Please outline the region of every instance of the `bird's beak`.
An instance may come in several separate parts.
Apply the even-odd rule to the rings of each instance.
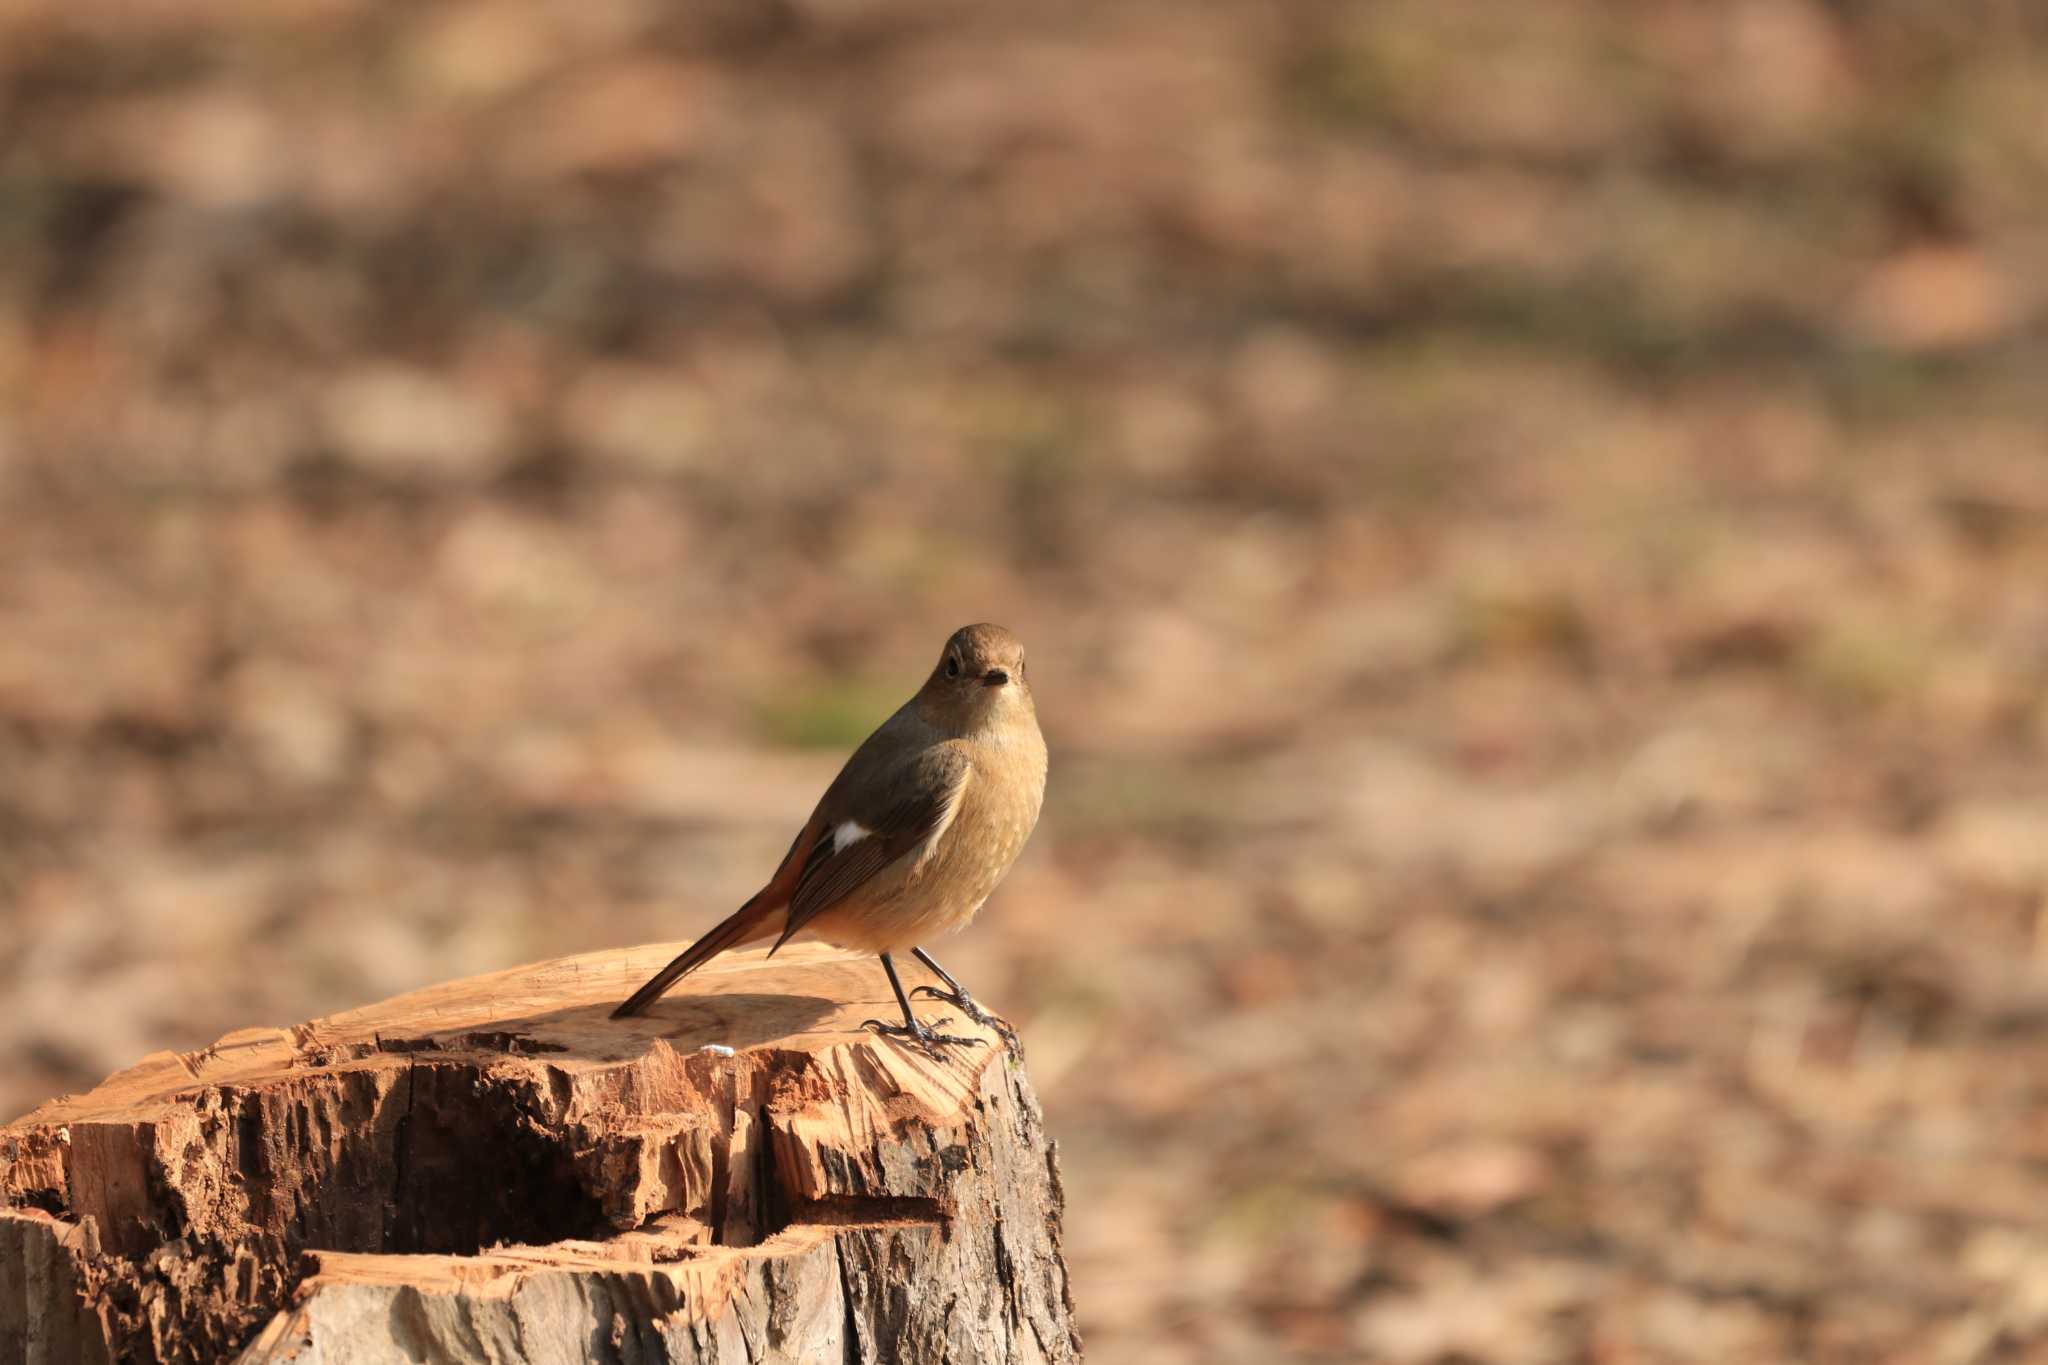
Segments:
[[[1009,674],[1003,669],[991,669],[984,674],[982,680],[984,686],[997,687],[1004,685],[1009,682]]]

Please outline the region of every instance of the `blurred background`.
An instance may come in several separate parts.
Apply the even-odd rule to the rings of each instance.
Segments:
[[[1986,1361],[2048,1356],[2048,72],[2048,13],[2022,0],[1051,3],[579,0],[20,0],[0,8],[0,1098],[10,1115],[140,1057],[543,956],[695,935],[753,890],[848,749],[920,681],[953,626],[994,618],[1024,635],[1055,761],[1045,821],[1023,864],[945,961],[1021,1026],[1067,1169],[1069,1253],[1090,1354],[1099,1361]]]

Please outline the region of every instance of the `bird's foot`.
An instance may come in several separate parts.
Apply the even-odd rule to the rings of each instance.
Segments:
[[[973,1022],[996,1032],[1014,1055],[1021,1059],[1023,1054],[1021,1039],[1014,1029],[1002,1018],[985,1010],[963,989],[956,992],[946,991],[934,986],[924,985],[911,990],[912,997],[926,996],[950,1004]]]
[[[885,1037],[899,1037],[911,1040],[928,1053],[936,1055],[942,1045],[986,1046],[984,1039],[940,1033],[922,1022],[914,1019],[909,1023],[890,1023],[877,1019],[869,1019],[863,1022],[863,1027]]]

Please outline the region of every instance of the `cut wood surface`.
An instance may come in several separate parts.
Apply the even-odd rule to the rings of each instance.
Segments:
[[[643,1017],[612,1021],[607,1010],[677,950],[673,944],[557,960],[444,985],[287,1029],[243,1029],[196,1053],[157,1053],[86,1094],[54,1100],[0,1131],[0,1360],[1065,1361],[1080,1355],[1059,1247],[1062,1196],[1055,1156],[1019,1061],[993,1036],[931,1001],[919,1013],[988,1042],[935,1056],[860,1028],[894,1007],[876,961],[813,947],[730,955],[692,977]]]

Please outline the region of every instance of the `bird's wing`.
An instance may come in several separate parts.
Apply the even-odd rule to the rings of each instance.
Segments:
[[[816,916],[841,901],[899,859],[935,845],[954,819],[973,773],[973,763],[951,746],[932,746],[913,755],[890,771],[875,772],[868,781],[851,783],[821,805],[816,840],[805,853],[778,948]]]

